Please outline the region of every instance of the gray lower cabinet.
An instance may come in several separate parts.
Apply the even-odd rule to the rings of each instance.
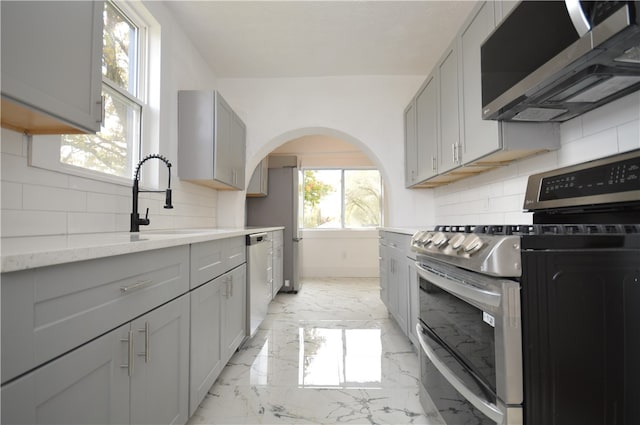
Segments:
[[[246,335],[246,264],[242,264],[234,269],[200,286],[191,292],[191,305],[190,380],[189,391],[190,399],[189,408],[190,416],[194,413],[228,361],[243,341]]]
[[[133,339],[133,348],[129,348],[133,353],[133,365],[128,372],[131,376],[131,424],[185,424],[189,417],[188,401],[189,369],[189,340],[190,336],[189,295],[185,295],[133,321],[130,329]]]
[[[2,424],[182,424],[188,420],[188,351],[189,329],[189,300],[185,295],[76,349],[2,387]]]
[[[2,126],[21,132],[34,134],[93,133],[99,131],[102,114],[101,84],[102,80],[101,65],[103,30],[103,1],[76,2],[28,1],[2,1],[1,6],[1,37],[2,73],[1,77],[2,107]]]
[[[200,403],[224,366],[246,337],[246,250],[244,235],[212,241],[2,274],[2,361],[1,418],[3,424],[184,424]]]
[[[2,424],[129,424],[130,387],[128,369],[128,342],[130,326],[128,323],[73,351],[2,387],[2,419]]]
[[[379,245],[380,251],[380,274],[381,298],[392,316],[406,335],[410,336],[410,289],[409,260],[406,253],[410,243],[410,237],[409,235],[385,231],[380,231]]]

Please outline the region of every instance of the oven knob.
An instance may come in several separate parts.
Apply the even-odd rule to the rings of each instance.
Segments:
[[[433,233],[431,232],[424,232],[419,241],[422,245],[423,246],[424,246],[428,245],[431,241],[433,237]]]
[[[462,244],[462,247],[465,252],[469,254],[472,254],[479,250],[484,244],[478,235],[473,234],[466,237]]]
[[[456,234],[450,239],[449,244],[454,250],[458,250],[462,245],[462,244],[465,239],[465,235],[461,233],[457,233],[459,234]]]
[[[441,232],[438,232],[433,235],[431,242],[434,246],[439,247],[443,245],[447,240],[447,238],[445,234]]]

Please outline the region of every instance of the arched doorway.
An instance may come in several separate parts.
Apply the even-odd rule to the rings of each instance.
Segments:
[[[355,229],[333,225],[325,228],[302,228],[301,233],[304,241],[300,256],[301,262],[300,270],[303,277],[378,277],[378,260],[377,227]],[[298,159],[296,165],[302,170],[317,169],[346,170],[376,170],[380,172],[381,181],[384,181],[384,171],[379,167],[380,162],[364,143],[345,133],[333,129],[323,128],[304,128],[285,133],[265,144],[252,159],[252,164],[258,164],[265,156],[269,156],[271,163],[275,159],[294,156]],[[382,196],[381,212],[386,204]]]

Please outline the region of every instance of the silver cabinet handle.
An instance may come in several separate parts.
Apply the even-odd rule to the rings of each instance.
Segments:
[[[437,169],[437,164],[436,157],[434,156],[432,156],[432,171],[434,171],[434,173]]]
[[[228,276],[228,283],[230,290],[229,289],[230,294],[230,298],[234,297],[233,296],[233,280],[232,276]]]
[[[149,280],[145,280],[139,281],[129,286],[124,286],[120,288],[121,292],[126,293],[130,291],[142,289],[142,288],[152,284],[153,280],[151,279],[147,279]]]
[[[128,333],[128,339],[121,339],[122,342],[128,342],[128,364],[120,365],[121,368],[128,368],[128,375],[130,378],[133,374],[134,360],[134,349],[133,332],[131,329]]]
[[[150,359],[150,327],[149,322],[145,322],[145,326],[144,329],[138,329],[138,332],[144,332],[145,334],[145,351],[146,352],[142,353],[137,354],[140,356],[144,356],[145,360],[145,363],[148,363]]]
[[[466,387],[466,385],[444,364],[433,350],[427,344],[422,335],[421,323],[417,323],[416,328],[417,336],[421,347],[426,355],[435,367],[456,390],[476,408],[492,420],[499,424],[503,424],[504,413],[494,404],[487,401],[483,400]]]

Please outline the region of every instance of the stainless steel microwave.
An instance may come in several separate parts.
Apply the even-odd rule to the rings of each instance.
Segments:
[[[640,89],[640,1],[525,1],[520,2],[481,45],[481,67],[483,119],[514,121],[565,121],[604,104]]]

